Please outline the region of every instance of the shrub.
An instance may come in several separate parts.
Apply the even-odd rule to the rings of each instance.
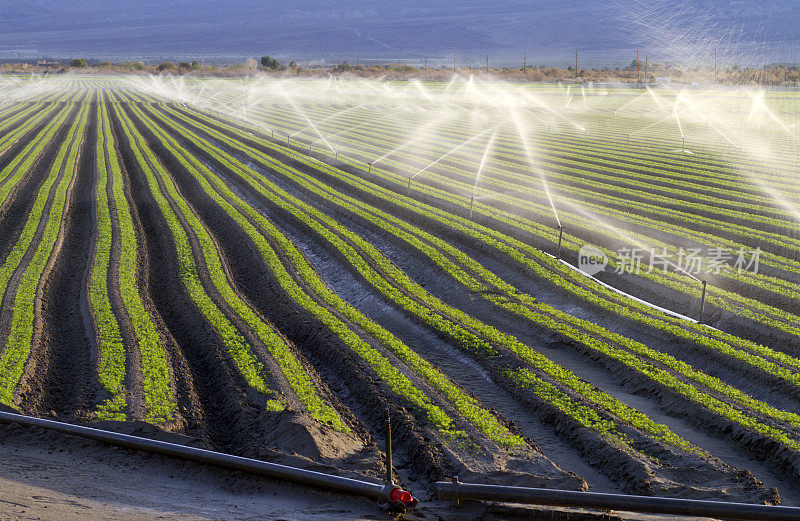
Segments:
[[[268,56],[262,56],[260,60],[261,65],[263,68],[275,70],[280,68],[281,64],[278,59],[272,57],[267,55]]]

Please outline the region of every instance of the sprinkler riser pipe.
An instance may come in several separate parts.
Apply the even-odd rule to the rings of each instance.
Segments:
[[[386,428],[386,445],[385,449],[386,453],[386,486],[394,486],[393,475],[392,444],[391,419],[387,411]]]
[[[561,259],[562,249],[563,228],[563,226],[559,226],[559,236],[558,249],[556,258],[560,260]]]
[[[701,320],[703,319],[705,302],[707,285],[707,281],[703,280],[702,283],[702,289],[701,304],[700,308]]]

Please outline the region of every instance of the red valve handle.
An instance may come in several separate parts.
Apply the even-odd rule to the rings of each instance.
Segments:
[[[407,491],[403,490],[399,488],[394,488],[390,493],[389,497],[392,502],[398,502],[402,503],[407,506],[414,502],[413,496]]]

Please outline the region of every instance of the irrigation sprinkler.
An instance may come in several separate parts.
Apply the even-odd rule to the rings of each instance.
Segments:
[[[706,280],[702,280],[702,292],[700,310],[700,321],[704,320],[703,319],[705,302],[706,296],[707,282]]]
[[[473,194],[470,201],[469,218],[471,221],[473,218],[473,208],[475,195]]]
[[[411,180],[413,176],[410,176],[408,179],[408,190],[410,190],[411,184]]]
[[[368,174],[371,174],[371,170],[372,162],[367,162],[368,168]]]
[[[558,225],[559,231],[559,237],[557,254],[556,258],[559,260],[561,259],[562,249],[563,227],[564,226],[560,224]]]
[[[393,478],[392,447],[392,440],[391,421],[389,412],[387,409],[387,413],[385,425],[385,442],[386,464],[386,484],[390,486],[394,484]]]

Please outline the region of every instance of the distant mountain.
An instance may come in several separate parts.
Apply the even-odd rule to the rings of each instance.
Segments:
[[[486,53],[495,65],[505,61],[518,63],[526,51],[530,62],[568,63],[577,48],[583,60],[629,62],[636,47],[661,60],[706,60],[715,45],[732,60],[795,61],[800,37],[800,2],[793,0],[687,0],[680,2],[661,0],[542,0],[493,2],[480,0],[350,0],[342,2],[299,0],[288,2],[245,0],[220,1],[84,0],[3,0],[0,10],[0,56],[33,55],[127,58],[156,57],[196,57],[237,58],[267,54],[302,60],[375,59],[415,60],[427,57],[450,61],[454,55],[461,63],[482,63]]]

